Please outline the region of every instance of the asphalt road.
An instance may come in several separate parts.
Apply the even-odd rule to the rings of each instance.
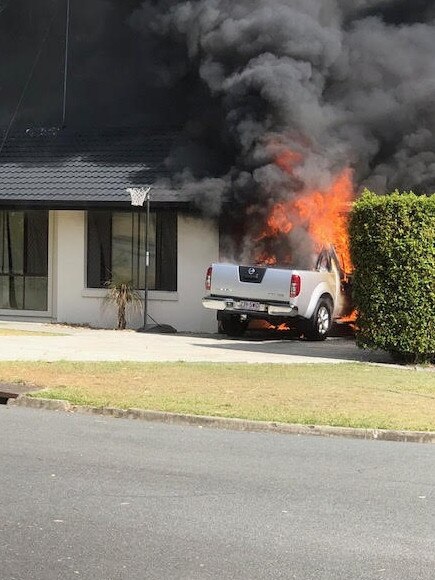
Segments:
[[[234,579],[433,580],[435,573],[435,447],[426,445],[230,432],[17,408],[0,407],[0,580],[47,580],[80,578],[100,580],[205,579]]]

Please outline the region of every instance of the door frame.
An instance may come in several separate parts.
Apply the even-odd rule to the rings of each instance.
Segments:
[[[48,261],[47,284],[47,310],[43,311],[27,310],[0,309],[0,319],[21,318],[52,318],[53,314],[53,306],[54,286],[53,274],[54,270],[53,265],[55,252],[54,251],[55,218],[54,211],[48,209]],[[24,207],[22,211],[27,211]],[[6,208],[5,211],[9,211]]]

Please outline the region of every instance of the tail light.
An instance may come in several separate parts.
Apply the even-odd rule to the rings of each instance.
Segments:
[[[290,289],[290,298],[294,298],[298,296],[300,294],[301,286],[301,278],[299,275],[293,274],[291,278]]]
[[[205,283],[205,287],[206,291],[210,291],[211,289],[212,270],[212,266],[210,266],[207,270]]]

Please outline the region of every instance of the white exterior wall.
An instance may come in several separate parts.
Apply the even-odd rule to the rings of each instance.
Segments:
[[[149,291],[148,312],[160,324],[170,324],[180,331],[205,332],[215,332],[217,328],[215,313],[203,308],[201,302],[204,292],[205,273],[208,266],[213,262],[218,260],[219,248],[219,237],[217,223],[212,220],[178,214],[178,277],[177,292]],[[109,328],[115,326],[116,314],[113,306],[103,306],[103,300],[105,289],[86,289],[86,211],[55,211],[53,222],[53,319],[58,322],[88,324],[92,326]],[[133,328],[141,326],[143,317],[142,312],[138,312],[128,319],[128,325]]]

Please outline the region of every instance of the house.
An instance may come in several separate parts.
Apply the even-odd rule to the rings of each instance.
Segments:
[[[68,323],[88,324],[98,327],[114,327],[115,311],[104,307],[105,285],[109,279],[130,280],[136,288],[144,288],[145,254],[144,236],[146,217],[144,208],[132,207],[127,187],[151,185],[150,227],[148,234],[150,255],[148,312],[155,321],[172,325],[179,331],[216,331],[214,315],[201,307],[205,273],[209,264],[218,259],[219,247],[218,223],[195,212],[190,200],[177,192],[158,185],[167,175],[165,160],[175,140],[174,134],[125,129],[73,132],[55,129],[29,129],[8,135],[0,154],[0,318],[4,320],[38,320]],[[138,311],[128,323],[132,328],[141,326],[142,314]]]

